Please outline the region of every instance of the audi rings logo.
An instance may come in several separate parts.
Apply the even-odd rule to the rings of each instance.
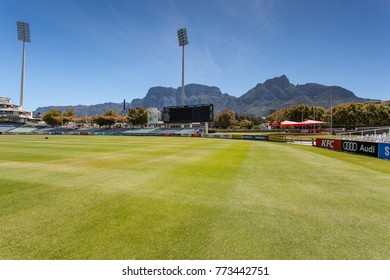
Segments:
[[[358,144],[355,142],[349,142],[345,141],[347,142],[343,142],[343,150],[347,151],[356,152],[358,149]]]

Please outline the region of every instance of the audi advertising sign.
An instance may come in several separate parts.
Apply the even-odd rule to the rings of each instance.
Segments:
[[[316,146],[319,147],[330,149],[334,150],[341,151],[341,147],[342,145],[341,140],[337,139],[327,139],[317,138],[316,141]]]
[[[362,154],[375,157],[378,157],[378,143],[364,142],[346,140],[342,140],[342,151],[355,153]]]

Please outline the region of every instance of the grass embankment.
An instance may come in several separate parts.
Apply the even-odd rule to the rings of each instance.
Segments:
[[[334,152],[323,149],[278,143],[232,140],[150,137],[112,137],[54,136],[16,136],[0,135],[0,142],[0,249],[0,259],[390,259],[390,162],[372,158]]]

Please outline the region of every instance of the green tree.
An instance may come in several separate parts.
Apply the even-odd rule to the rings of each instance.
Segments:
[[[104,116],[118,117],[118,112],[114,109],[108,109],[108,111],[107,109],[103,115]]]
[[[251,129],[253,125],[252,122],[247,119],[243,119],[240,123],[240,127],[246,129]]]
[[[367,122],[366,126],[372,127],[373,126],[386,126],[390,125],[390,106],[383,104],[368,103],[365,107],[366,111],[366,118]]]
[[[252,114],[240,114],[236,113],[236,120],[240,123],[242,122],[240,121],[246,120],[250,121],[252,124],[253,125],[258,125],[263,123],[264,121],[264,119],[262,117],[256,116]]]
[[[47,124],[51,126],[58,126],[62,124],[63,120],[63,119],[61,111],[53,109],[44,114],[42,118],[43,121]]]
[[[108,109],[101,115],[97,117],[93,118],[93,122],[100,126],[98,127],[106,126],[110,127],[114,125],[116,123],[118,116],[118,112],[114,109]]]
[[[268,116],[267,120],[270,122],[280,122],[284,120],[290,120],[299,122],[306,119],[313,119],[321,121],[331,122],[331,114],[332,116],[332,123],[333,127],[341,127],[351,129],[358,127],[363,127],[386,126],[390,125],[390,107],[384,104],[370,103],[350,103],[346,104],[341,104],[336,106],[331,109],[325,110],[324,108],[316,106],[316,107],[305,105],[299,105],[289,108],[277,111]]]
[[[274,112],[268,116],[266,120],[269,122],[280,122],[287,119],[286,116],[286,109],[282,109],[284,110],[279,110]]]
[[[231,110],[230,109],[226,109],[224,110],[214,117],[214,125],[215,127],[219,127],[225,129],[233,126],[237,124],[236,114]]]
[[[66,110],[63,114],[64,117],[74,117],[75,115],[75,113],[73,109],[66,109]]]
[[[73,109],[67,109],[66,112],[63,113],[62,118],[62,123],[65,124],[66,124],[73,120],[73,119],[75,115],[75,113]]]
[[[286,120],[294,121],[299,122],[309,119],[313,119],[322,121],[326,116],[325,109],[319,106],[312,106],[300,104],[302,105],[296,105],[296,106],[280,110],[275,112],[269,116],[268,116],[267,120],[271,122],[280,122]]]
[[[93,121],[95,123],[100,127],[104,126],[108,126],[110,127],[115,124],[115,117],[109,116],[100,115],[100,116],[94,118]]]
[[[147,124],[147,110],[144,108],[139,108],[133,107],[129,109],[128,114],[128,119],[131,124],[137,126],[135,125],[139,125],[143,126]]]
[[[367,103],[351,103],[349,104],[342,104],[332,108],[332,118],[334,127],[344,127],[348,129],[352,129],[358,127],[362,127],[385,126],[390,125],[390,107],[383,104]],[[331,113],[329,109],[327,112],[328,118],[328,123],[330,120],[330,115]]]
[[[381,104],[377,106],[377,110],[376,121],[377,126],[390,126],[390,107],[389,105]]]

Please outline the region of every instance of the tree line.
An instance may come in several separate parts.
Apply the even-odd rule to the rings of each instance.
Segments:
[[[75,116],[75,112],[71,109],[67,109],[63,114],[60,110],[53,109],[47,112],[43,115],[42,120],[47,124],[51,126],[59,126],[68,124],[70,122],[74,122],[80,124],[95,124],[101,127],[111,127],[117,124],[130,124],[136,126],[145,126],[147,123],[147,110],[144,108],[138,108],[134,107],[129,109],[126,116],[120,116],[116,110],[110,109],[98,116],[89,116],[79,117]]]
[[[213,127],[217,128],[226,129],[258,129],[260,124],[264,123],[264,119],[261,117],[249,114],[240,114],[233,111],[229,109],[225,109],[215,116],[214,115],[214,120]]]
[[[268,116],[267,121],[272,122],[280,122],[286,120],[299,122],[310,119],[332,123],[333,127],[337,127],[351,129],[358,127],[367,127],[390,126],[390,106],[380,103],[349,103],[347,104],[341,104],[330,109],[326,109],[318,106],[300,105],[278,111],[275,112]]]
[[[261,117],[249,114],[240,114],[228,109],[222,111],[214,117],[213,127],[225,129],[258,129],[261,124],[267,122],[280,122],[286,120],[299,122],[310,119],[332,123],[333,127],[337,127],[351,129],[358,127],[365,127],[390,126],[390,106],[380,103],[350,103],[348,104],[341,104],[330,109],[326,109],[319,106],[299,105],[274,112],[265,119]],[[44,114],[42,118],[48,125],[55,126],[65,125],[70,122],[94,124],[101,126],[107,126],[111,127],[118,123],[130,124],[136,126],[145,126],[147,123],[147,110],[144,108],[133,108],[129,109],[126,116],[120,116],[116,110],[112,109],[108,110],[99,116],[93,117],[76,117],[73,110],[67,109],[63,114],[61,111],[53,109]]]
[[[70,122],[75,122],[81,125],[84,124],[95,124],[100,127],[105,126],[111,127],[118,123],[130,124],[134,126],[145,126],[147,123],[147,110],[144,108],[139,108],[133,107],[128,110],[127,116],[120,116],[116,110],[110,109],[98,116],[93,117],[89,116],[81,117],[83,116],[75,116],[75,112],[71,109],[67,109],[64,113],[59,110],[53,109],[45,113],[42,118],[45,123],[51,126],[59,126],[68,124]],[[230,110],[224,110],[214,117],[214,127],[225,128],[246,129],[257,128],[262,123],[264,123],[264,119],[253,115],[243,114],[239,114]]]
[[[239,114],[231,110],[227,109],[221,112],[214,117],[214,127],[224,129],[231,128],[246,129],[257,128],[260,123],[280,122],[286,120],[298,122],[310,119],[330,123],[336,128],[340,128],[353,129],[357,127],[367,127],[390,126],[390,106],[380,103],[350,103],[337,105],[329,110],[319,106],[299,105],[273,112],[265,120],[260,117],[244,114]]]

